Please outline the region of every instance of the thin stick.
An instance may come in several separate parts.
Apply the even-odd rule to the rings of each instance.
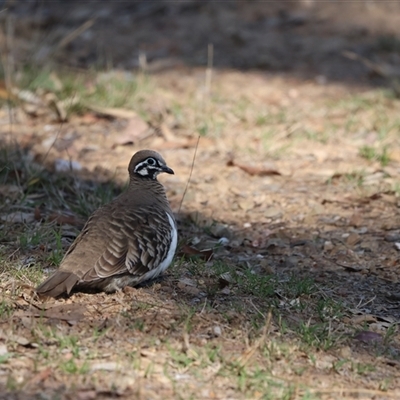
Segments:
[[[44,163],[49,155],[50,152],[54,146],[56,142],[57,141],[63,127],[64,123],[65,122],[61,121],[60,124],[59,128],[57,132],[54,140],[51,145],[48,149],[41,163],[44,164]]]
[[[271,321],[272,315],[271,311],[269,311],[267,317],[265,324],[263,328],[261,336],[256,340],[251,348],[247,350],[244,354],[239,357],[238,361],[241,368],[243,368],[249,361],[253,356],[255,353],[261,346],[266,339],[267,333],[268,333]]]
[[[93,25],[95,21],[95,19],[90,19],[73,31],[71,32],[60,41],[57,46],[59,49],[64,47],[72,41],[74,40]]]
[[[199,143],[200,139],[200,135],[199,134],[197,141],[193,158],[190,172],[188,180],[182,197],[180,205],[178,211],[179,214],[181,209],[183,202],[184,198],[188,189],[190,181],[194,167],[195,160]]]

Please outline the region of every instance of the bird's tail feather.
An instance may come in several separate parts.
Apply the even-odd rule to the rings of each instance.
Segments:
[[[40,295],[53,297],[57,297],[65,293],[69,294],[73,288],[78,282],[80,280],[78,276],[70,272],[64,271],[56,271],[56,272],[36,288],[36,292]]]

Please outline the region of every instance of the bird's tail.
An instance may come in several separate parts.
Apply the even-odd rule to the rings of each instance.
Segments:
[[[58,270],[46,280],[37,287],[36,290],[37,293],[42,296],[57,297],[65,293],[69,294],[73,288],[78,282],[80,280],[78,276],[70,272]]]

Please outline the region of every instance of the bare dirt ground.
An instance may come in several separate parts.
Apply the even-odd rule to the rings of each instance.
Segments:
[[[2,144],[0,199],[1,234],[0,357],[0,398],[247,399],[400,399],[400,299],[399,295],[400,205],[399,101],[397,97],[399,4],[368,1],[355,3],[277,2],[143,2],[70,4],[10,1],[2,15],[2,61],[4,76],[0,97],[5,102],[0,114]],[[32,289],[57,264],[91,211],[118,193],[127,177],[126,167],[134,151],[145,147],[160,151],[176,175],[161,178],[179,222],[181,245],[174,264],[160,281],[112,295],[75,293],[68,299],[45,301],[36,298]],[[191,170],[198,136],[201,136],[187,193],[180,205]]]

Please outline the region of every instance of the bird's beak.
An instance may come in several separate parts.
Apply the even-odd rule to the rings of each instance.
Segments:
[[[170,174],[174,174],[174,171],[170,168],[166,166],[163,166],[162,169],[163,172]]]

